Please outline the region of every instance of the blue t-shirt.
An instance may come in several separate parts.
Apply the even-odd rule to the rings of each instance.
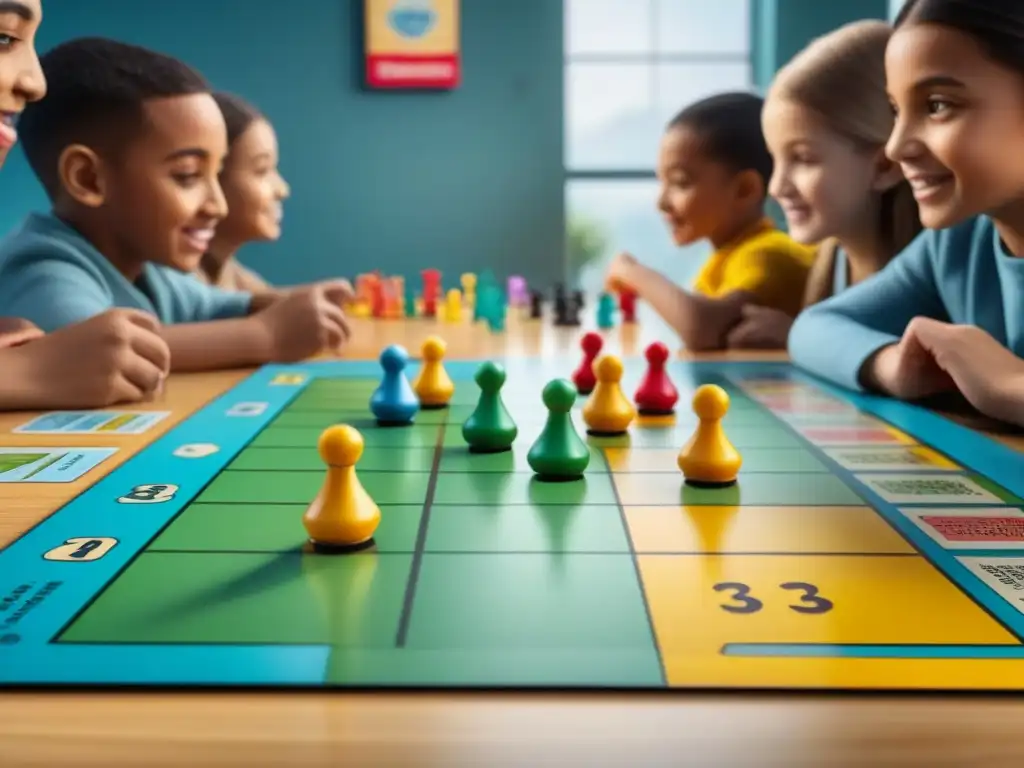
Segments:
[[[252,294],[218,289],[204,284],[191,275],[160,265],[147,263],[139,279],[133,283],[118,271],[102,254],[74,229],[51,214],[31,214],[26,221],[0,244],[0,315],[20,317],[32,321],[47,333],[82,321],[115,307],[141,309],[154,315],[164,324],[198,322],[245,316],[249,311]]]
[[[843,292],[804,310],[792,326],[788,344],[790,356],[796,365],[851,389],[864,389],[858,377],[865,361],[882,347],[898,342],[910,321],[917,316],[980,327],[1018,356],[1024,357],[1024,258],[1014,256],[1005,249],[991,219],[981,216],[946,230],[925,230],[878,273]]]

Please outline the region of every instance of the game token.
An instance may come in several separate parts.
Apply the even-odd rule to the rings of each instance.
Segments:
[[[608,329],[614,326],[615,303],[613,297],[610,293],[602,292],[599,297],[596,322],[599,328]]]
[[[509,450],[518,434],[518,428],[505,407],[500,394],[506,378],[504,367],[492,362],[485,362],[479,368],[474,378],[481,391],[476,408],[463,425],[462,434],[473,453],[495,453]]]
[[[594,363],[593,368],[596,378],[596,385],[583,410],[583,418],[589,429],[590,434],[606,436],[624,434],[636,415],[636,411],[621,389],[621,381],[624,370],[620,358],[610,355],[604,355]]]
[[[364,489],[357,476],[355,467],[362,455],[364,447],[363,436],[354,428],[345,424],[328,427],[321,435],[317,445],[321,459],[327,465],[326,476],[320,491],[304,514],[303,523],[315,548],[319,551],[342,551],[369,545],[381,519],[380,509]]]
[[[436,336],[430,336],[424,342],[421,350],[422,366],[413,384],[413,388],[419,400],[421,407],[425,409],[439,409],[447,406],[454,392],[454,384],[444,368],[442,360],[446,350],[446,344],[442,339]]]
[[[700,420],[693,435],[680,451],[677,462],[687,482],[694,485],[723,486],[735,483],[742,461],[741,457],[726,436],[721,422],[728,411],[730,400],[726,391],[717,385],[704,384],[697,389],[693,398],[693,411]]]
[[[579,394],[588,395],[594,390],[596,379],[593,369],[593,365],[603,346],[604,340],[598,333],[588,332],[581,338],[580,345],[584,355],[580,364],[572,376],[572,380]]]
[[[590,459],[590,449],[576,432],[570,412],[578,394],[572,383],[564,379],[557,379],[548,383],[543,391],[543,403],[549,412],[544,428],[528,453],[528,464],[542,480],[570,480],[582,477]]]
[[[370,409],[382,426],[395,426],[411,424],[419,408],[419,401],[404,372],[408,359],[408,352],[399,345],[390,345],[383,350],[380,356],[380,361],[383,371],[382,381],[372,395],[370,401]]]
[[[655,342],[648,346],[645,352],[648,368],[635,393],[634,400],[641,415],[668,415],[674,412],[674,408],[678,398],[678,392],[667,373],[666,364],[669,354],[667,346],[660,342]]]

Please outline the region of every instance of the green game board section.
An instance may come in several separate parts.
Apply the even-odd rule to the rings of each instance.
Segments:
[[[855,505],[863,502],[822,464],[797,436],[742,393],[730,390],[729,437],[748,458],[736,487],[706,490],[685,485],[679,473],[639,466],[613,476],[602,453],[605,446],[678,451],[696,425],[684,402],[676,418],[639,423],[626,438],[587,438],[593,453],[584,479],[548,484],[535,479],[526,461],[527,451],[542,429],[545,415],[538,394],[511,389],[503,395],[521,430],[514,451],[502,454],[471,455],[461,435],[461,423],[473,410],[476,390],[461,385],[449,410],[420,412],[414,426],[381,428],[367,415],[367,401],[377,381],[313,380],[63,633],[60,642],[132,643],[318,644],[332,647],[325,675],[329,683],[379,685],[662,685],[662,673],[620,505]],[[361,481],[383,511],[373,548],[345,557],[312,553],[300,518],[323,483],[324,467],[316,448],[321,432],[334,423],[350,423],[362,432],[366,447],[357,469]],[[586,432],[578,407],[573,415],[581,434]]]

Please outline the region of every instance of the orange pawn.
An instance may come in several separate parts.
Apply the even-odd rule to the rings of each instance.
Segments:
[[[303,516],[303,523],[314,546],[330,550],[359,548],[370,543],[381,519],[380,509],[367,493],[357,478],[355,467],[364,450],[364,441],[360,433],[350,425],[335,425],[325,429],[318,442],[318,450],[327,467],[327,475],[321,490]]]
[[[421,407],[425,409],[438,409],[447,406],[454,392],[454,384],[443,367],[442,360],[446,351],[446,343],[437,336],[430,336],[424,342],[421,349],[422,365],[421,369],[413,383],[413,388],[420,402]]]
[[[594,389],[583,409],[582,415],[590,433],[596,435],[619,435],[625,433],[636,415],[636,409],[622,391],[621,384],[623,373],[623,364],[618,357],[611,355],[603,355],[594,362],[593,369],[596,381]]]
[[[741,457],[726,436],[721,422],[729,409],[730,399],[725,390],[716,385],[703,385],[696,390],[692,402],[693,411],[700,421],[694,433],[678,454],[677,463],[687,482],[695,485],[722,486],[735,484],[742,461]]]

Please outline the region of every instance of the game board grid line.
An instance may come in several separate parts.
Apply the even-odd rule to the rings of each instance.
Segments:
[[[424,501],[411,564],[396,635],[396,647],[400,648],[405,647],[411,620],[413,606],[424,554],[432,506],[439,477],[438,470],[443,456],[444,438],[448,422],[449,410],[445,409],[444,417],[437,426],[437,434],[431,472]]]
[[[226,471],[226,467],[247,449],[263,431],[303,393],[313,379],[309,378],[302,386],[295,386],[279,407],[277,413],[260,428],[254,430],[233,454],[228,454],[218,451],[219,467],[195,492],[189,500],[185,503],[158,528],[144,545],[140,546],[110,577],[107,582],[83,603],[51,636],[47,643],[64,643],[61,638],[78,620],[88,610],[120,579],[164,532],[179,519],[213,482]],[[141,447],[126,461],[112,470],[107,477],[130,467],[133,460],[152,447],[155,442],[170,438],[176,430],[221,400],[227,401],[243,384],[260,378],[262,371],[256,370],[226,390],[214,395],[194,409],[186,416],[150,442]],[[59,507],[47,519],[75,501],[76,497]],[[44,523],[45,518],[26,531],[24,536]],[[16,539],[6,546],[11,547]]]
[[[625,507],[622,502],[614,476],[612,474],[609,479],[628,548],[628,554],[630,558],[643,605],[651,640],[657,659],[661,687],[669,687],[667,670],[665,664],[665,660],[655,627],[652,610],[640,568],[639,560],[626,515]],[[610,475],[611,469],[606,452],[601,449],[600,456]]]
[[[737,557],[768,556],[807,557],[923,557],[919,552],[819,551],[728,551],[714,552],[695,550],[658,550],[643,552],[643,556],[668,556],[697,557],[708,556]],[[309,556],[301,550],[251,549],[242,550],[212,549],[207,550],[172,548],[146,548],[145,553],[201,555],[236,555],[269,554],[298,557]],[[477,556],[491,556],[532,555],[547,554],[542,550],[480,550],[458,549],[430,549],[430,555]],[[596,550],[572,550],[566,554],[586,556],[602,556],[615,555],[630,558],[631,553],[610,549]],[[414,549],[397,549],[362,555],[382,557],[412,554]]]
[[[858,479],[855,472],[846,468],[823,449],[801,433],[794,425],[782,419],[777,420],[801,441],[809,451],[831,468],[833,473],[900,537],[917,552],[953,587],[1012,636],[1024,642],[1024,632],[1013,629],[1012,622],[999,616],[997,612],[970,589],[953,576],[929,550],[936,550],[941,557],[950,557],[957,566],[956,556],[930,540],[922,532],[917,531],[895,503],[890,503]],[[916,440],[918,444],[933,450],[969,472],[982,477],[1005,492],[1010,492],[983,473],[962,462],[955,460],[909,431],[900,430]],[[965,508],[963,504],[927,504],[935,508]],[[899,429],[895,424],[876,414],[871,415],[894,428]],[[768,406],[752,397],[761,408],[775,415]],[[1006,601],[985,584],[998,600]],[[994,506],[1012,507],[1005,501]],[[907,530],[902,530],[901,521],[907,523]],[[829,398],[834,396],[822,390]]]

